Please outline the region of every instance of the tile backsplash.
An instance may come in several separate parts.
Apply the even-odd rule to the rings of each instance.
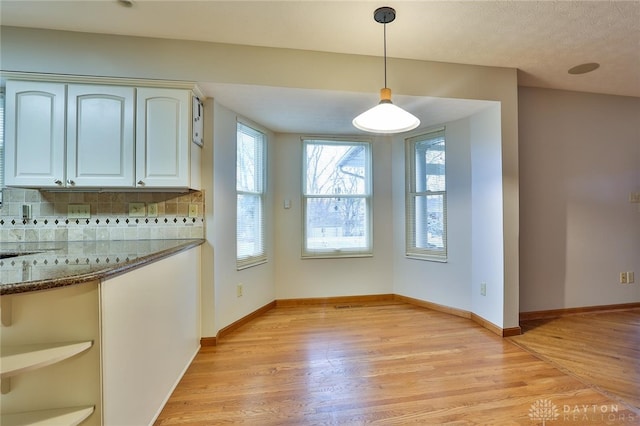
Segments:
[[[191,191],[187,193],[161,192],[54,192],[12,188],[4,188],[3,193],[3,204],[0,210],[0,242],[124,240],[155,239],[204,238],[204,193],[200,191]],[[133,217],[129,216],[129,203],[143,203],[145,207],[155,204],[157,208],[157,215],[151,216]],[[90,206],[90,218],[85,219],[68,218],[68,204],[84,204]],[[31,219],[23,219],[22,212],[23,205],[31,205]],[[189,217],[189,205],[196,207],[197,213],[196,217]]]

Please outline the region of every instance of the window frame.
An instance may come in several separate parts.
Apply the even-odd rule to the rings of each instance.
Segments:
[[[347,137],[341,138],[321,136],[315,137],[302,137],[302,164],[301,185],[302,225],[301,258],[306,259],[369,257],[373,257],[373,144],[369,138],[351,138]],[[307,194],[307,146],[314,145],[338,145],[355,147],[360,146],[364,148],[365,157],[364,162],[365,175],[364,190],[362,194],[347,194],[341,193],[339,198],[332,194]],[[332,247],[325,249],[309,248],[308,244],[307,209],[309,199],[329,198],[360,199],[364,201],[364,229],[365,247],[361,248],[353,247],[344,248]]]
[[[406,170],[405,183],[405,257],[413,259],[440,262],[448,262],[448,225],[447,204],[446,149],[447,145],[445,128],[441,127],[427,131],[405,139]],[[428,196],[442,196],[442,248],[428,248],[419,246],[416,238],[419,219],[416,213],[416,198]],[[427,142],[428,147],[438,144],[443,143],[444,162],[442,175],[444,179],[443,185],[445,189],[436,191],[416,188],[417,176],[416,164],[417,150],[417,144]],[[426,220],[425,231],[428,235],[429,223]],[[425,166],[424,182],[429,174]],[[425,204],[425,216],[429,214],[426,202]]]
[[[6,111],[5,104],[6,98],[5,93],[5,89],[3,86],[0,90],[0,207],[4,206],[3,205],[4,179],[5,153],[5,126],[6,128],[5,117]]]
[[[267,168],[268,142],[266,134],[254,126],[238,120],[236,127],[236,269],[241,270],[266,263],[268,258],[266,239],[267,234],[266,229],[266,221]],[[240,213],[239,201],[241,197],[257,197],[260,208],[260,216],[257,220],[257,226],[259,228],[256,233],[259,239],[260,250],[254,252],[247,256],[241,255],[240,250],[240,246],[241,242],[239,237]],[[241,132],[251,137],[254,137],[257,142],[255,149],[262,151],[255,154],[260,161],[256,162],[256,166],[260,166],[260,170],[255,170],[253,174],[256,181],[256,190],[240,189],[238,183],[238,166],[239,156],[238,152],[240,144],[239,136]]]

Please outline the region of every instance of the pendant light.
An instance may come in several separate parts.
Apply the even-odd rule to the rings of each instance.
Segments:
[[[386,24],[394,21],[396,14],[395,10],[390,7],[380,7],[374,11],[374,20],[384,25],[384,86],[381,90],[381,99],[379,104],[357,116],[352,122],[355,127],[359,129],[367,132],[387,134],[405,132],[413,129],[419,126],[420,120],[412,114],[395,105],[391,101],[391,91],[387,86],[387,66],[386,43]]]

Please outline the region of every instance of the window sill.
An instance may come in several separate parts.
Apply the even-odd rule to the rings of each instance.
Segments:
[[[448,263],[448,257],[435,256],[423,255],[407,254],[404,256],[408,259],[424,261],[428,261],[442,263]]]
[[[328,253],[308,254],[303,254],[300,258],[304,260],[311,259],[329,259],[352,258],[369,258],[373,257],[373,253],[349,253],[333,252]]]

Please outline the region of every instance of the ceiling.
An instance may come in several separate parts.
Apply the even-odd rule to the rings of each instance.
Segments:
[[[640,97],[640,1],[386,1],[221,1],[170,1],[134,0],[132,8],[121,7],[116,0],[90,1],[58,1],[0,0],[0,21],[1,25],[215,42],[382,56],[382,28],[373,19],[373,10],[382,5],[394,7],[397,12],[397,20],[387,25],[388,56],[392,57],[444,62],[518,68],[518,85]],[[276,131],[312,132],[327,128],[327,119],[336,132],[353,131],[349,120],[372,105],[377,97],[360,94],[304,90],[247,87],[204,82],[206,92],[228,107]],[[440,119],[453,119],[470,114],[488,105],[483,102],[410,97],[394,97],[394,102],[411,111],[410,105],[424,112],[423,124],[433,121],[434,114]],[[572,75],[567,72],[572,66],[595,61],[601,66],[589,74]],[[276,111],[272,105],[261,105],[260,100],[275,90],[282,101]],[[315,105],[322,104],[321,112]]]

